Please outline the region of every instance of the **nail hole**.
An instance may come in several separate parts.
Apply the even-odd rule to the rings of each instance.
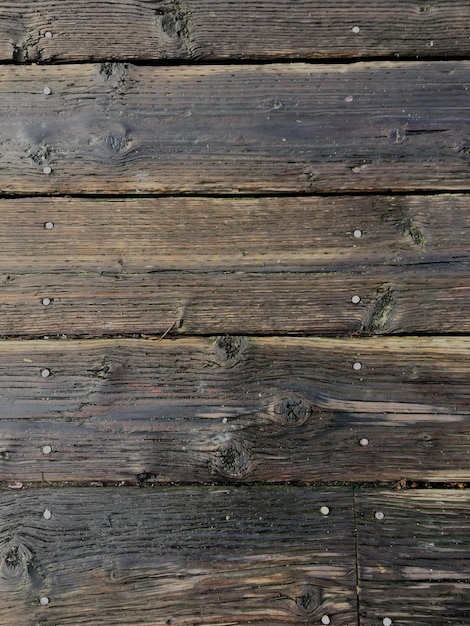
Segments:
[[[355,238],[361,238],[362,236],[362,231],[359,229],[354,230],[354,234],[353,232]]]
[[[43,173],[48,175],[52,173],[52,168],[49,166],[45,166],[43,169]]]
[[[43,371],[42,369],[41,375],[43,378],[47,378],[49,377],[51,373],[49,369],[44,369]]]
[[[45,95],[50,95],[52,92],[51,88],[47,86],[45,88],[44,86],[43,93]]]
[[[49,520],[51,519],[52,515],[51,511],[47,509],[46,509],[43,514],[44,519]]]
[[[353,304],[356,304],[360,303],[361,297],[357,295],[354,295],[351,300]]]
[[[47,230],[52,230],[54,227],[54,223],[50,221],[49,221],[44,224],[44,228]]]
[[[360,445],[364,447],[369,445],[369,440],[366,438],[361,438],[359,442]]]
[[[385,516],[383,512],[382,511],[379,511],[375,512],[375,518],[378,520],[383,520]]]
[[[361,370],[362,368],[362,364],[359,362],[355,362],[353,365],[353,369],[357,371]]]
[[[321,514],[325,516],[329,515],[330,511],[329,507],[327,506],[322,506],[320,509]]]
[[[46,455],[50,454],[52,451],[52,447],[49,445],[47,445],[42,448],[42,452]]]
[[[42,606],[46,606],[50,603],[50,599],[48,597],[44,596],[40,598],[40,603]]]
[[[356,26],[353,26],[355,27],[351,27],[353,28],[351,29],[354,34],[358,34],[360,31],[360,27]]]

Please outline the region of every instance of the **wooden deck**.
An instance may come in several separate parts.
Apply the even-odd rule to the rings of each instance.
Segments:
[[[0,606],[0,626],[281,626],[285,625],[378,626],[470,626],[470,4],[465,1],[291,0],[106,0],[9,0],[0,10]]]

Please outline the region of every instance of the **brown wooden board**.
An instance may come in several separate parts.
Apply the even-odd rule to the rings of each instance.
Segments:
[[[342,626],[357,624],[356,579],[352,493],[346,490],[328,489],[320,491],[290,488],[234,488],[176,488],[150,489],[127,488],[39,490],[1,494],[0,621],[6,626],[28,626],[60,624],[73,626],[156,625],[186,626],[252,624],[258,626],[289,624],[320,624],[323,616],[328,615],[333,623]],[[329,506],[329,515],[320,513],[321,506]]]
[[[291,2],[287,0],[243,0],[235,3],[219,0],[132,0],[99,0],[92,2],[68,0],[37,0],[33,3],[11,0],[3,7],[0,25],[0,57],[2,61],[39,62],[114,59],[161,60],[174,59],[190,60],[308,58],[403,56],[437,57],[442,56],[464,56],[470,53],[468,30],[470,26],[470,8],[465,0],[416,1],[394,0],[385,4],[377,0],[358,0],[352,5],[344,1],[332,0]]]
[[[388,617],[394,625],[407,625],[440,626],[444,624],[463,626],[468,623],[470,612],[469,574],[470,498],[468,491],[432,489],[398,493],[384,492],[357,492],[356,501],[357,508],[358,570],[359,576],[360,626],[373,626],[383,623],[383,619]],[[376,513],[383,514],[383,519],[376,519]]]
[[[267,271],[305,270],[327,272],[360,270],[372,274],[381,266],[402,267],[470,262],[470,195],[447,194],[424,196],[365,196],[233,198],[164,197],[126,199],[30,198],[0,200],[0,274],[80,272],[141,273],[174,270],[203,271]]]
[[[450,263],[439,266],[386,270],[380,268],[330,273],[326,272],[158,272],[149,274],[66,272],[58,274],[3,274],[1,278],[0,333],[3,337],[34,337],[51,336],[90,337],[144,334],[161,335],[169,331],[174,335],[247,334],[263,335],[304,333],[319,335],[418,333],[466,333],[470,332],[469,299],[469,265],[462,263]]]
[[[294,64],[155,67],[118,64],[47,66],[4,66],[0,68],[0,131],[3,149],[0,158],[0,191],[11,194],[61,194],[68,193],[115,194],[212,192],[231,193],[452,190],[469,190],[469,61],[454,62],[382,62],[333,65]]]
[[[1,342],[0,347],[0,481],[87,481],[178,482],[391,481],[406,479],[438,481],[470,480],[469,445],[469,338],[331,339],[260,339],[222,337],[211,339],[148,340],[50,341]]]

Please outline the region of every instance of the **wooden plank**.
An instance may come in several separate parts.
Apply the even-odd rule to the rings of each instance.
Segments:
[[[1,556],[1,580],[0,619],[3,624],[52,624],[101,626],[155,624],[178,626],[229,625],[248,623],[258,626],[318,623],[324,615],[330,616],[331,622],[343,626],[357,625],[357,618],[352,494],[346,490],[328,489],[320,491],[290,488],[260,488],[255,490],[224,488],[174,488],[157,490],[129,488],[37,490],[13,494],[1,493],[2,519],[0,524]],[[330,515],[321,515],[320,508],[329,505]]]
[[[470,194],[422,196],[369,196],[230,198],[169,197],[97,200],[72,198],[36,198],[0,200],[0,211],[3,227],[0,231],[0,274],[76,271],[82,272],[141,273],[163,270],[219,271],[257,271],[307,269],[316,272],[360,269],[372,275],[377,266],[406,266],[469,261],[470,219]]]
[[[371,626],[382,623],[383,618],[389,617],[392,624],[438,626],[443,624],[462,625],[467,623],[470,612],[469,575],[470,497],[468,491],[431,489],[408,492],[357,492],[357,524],[358,538],[360,605],[360,626]],[[376,513],[383,514],[383,519],[376,519]]]
[[[5,149],[0,158],[0,191],[10,194],[46,193],[50,194],[79,193],[112,194],[217,192],[226,193],[453,190],[469,190],[468,109],[467,81],[470,69],[470,61],[433,63],[411,62],[384,62],[331,65],[292,64],[153,67],[121,64],[9,67],[0,67],[0,131]]]
[[[262,335],[305,333],[319,335],[417,333],[468,333],[470,328],[468,278],[468,263],[445,263],[420,267],[360,269],[326,272],[297,271],[153,272],[145,274],[131,274],[123,272],[71,272],[35,274],[5,274],[1,277],[0,334],[4,337],[79,337],[161,335],[168,331],[173,335],[249,334]]]
[[[0,343],[0,481],[89,481],[174,482],[393,481],[404,479],[439,481],[469,480],[469,338],[278,339],[231,338],[226,336],[213,339],[186,339],[159,341],[130,340],[6,342]]]
[[[348,3],[331,0],[296,2],[294,8],[289,0],[245,0],[235,3],[218,0],[180,0],[152,2],[145,0],[114,0],[87,2],[35,0],[34,7],[19,0],[10,0],[3,9],[0,25],[0,57],[2,61],[35,62],[117,59],[160,60],[165,59],[189,59],[206,60],[255,58],[259,59],[403,56],[420,57],[467,56],[470,52],[468,33],[470,25],[470,8],[464,0],[419,2],[415,1],[393,0],[385,5],[377,0],[358,0],[352,9]]]

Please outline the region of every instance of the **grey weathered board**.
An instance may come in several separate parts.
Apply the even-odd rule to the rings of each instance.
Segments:
[[[0,129],[4,150],[0,156],[0,191],[11,194],[68,194],[217,193],[321,192],[447,190],[469,190],[469,61],[454,62],[386,62],[320,65],[304,63],[256,65],[160,66],[153,67],[111,63],[55,66],[0,66]]]
[[[3,342],[0,346],[0,479],[4,481],[59,481],[206,482],[365,481],[410,479],[437,481],[470,480],[469,437],[470,392],[468,387],[470,338],[322,339],[251,339],[223,337],[217,339],[56,341]]]
[[[163,333],[171,326],[173,334],[239,333],[244,334],[302,333],[333,334],[348,332],[370,334],[469,331],[468,277],[470,207],[467,195],[440,196],[264,198],[163,198],[116,200],[52,199],[36,198],[4,200],[0,203],[3,227],[0,233],[0,336],[151,334]],[[43,297],[52,301],[46,308],[42,303]],[[352,303],[353,296],[361,297],[360,303]],[[353,236],[359,228],[362,237]]]
[[[290,488],[173,488],[159,490],[128,488],[49,489],[0,494],[1,517],[0,522],[0,617],[2,626],[28,626],[60,624],[64,626],[164,625],[183,626],[231,625],[248,623],[258,626],[275,626],[283,624],[319,624],[323,615],[329,615],[334,624],[349,626],[357,623],[357,611],[353,500],[351,491],[334,489],[314,490]],[[320,512],[321,506],[330,506],[329,516]],[[41,597],[49,600],[48,605],[41,605]]]
[[[469,556],[470,540],[470,499],[468,490],[443,490],[433,489],[408,492],[383,492],[357,491],[356,502],[360,621],[360,626],[375,626],[382,623],[383,617],[389,617],[394,625],[415,626],[443,625],[466,626],[470,620],[470,561]],[[385,516],[379,521],[374,515],[379,512]]]
[[[405,56],[435,57],[469,55],[470,8],[465,0],[390,1],[385,4],[377,0],[360,0],[353,3],[336,0],[309,1],[271,0],[241,0],[235,3],[222,0],[132,0],[96,0],[92,2],[78,2],[74,0],[35,0],[33,4],[19,0],[10,0],[2,9],[0,25],[0,59],[4,61],[25,62],[57,62],[94,59],[187,60],[306,58]]]

